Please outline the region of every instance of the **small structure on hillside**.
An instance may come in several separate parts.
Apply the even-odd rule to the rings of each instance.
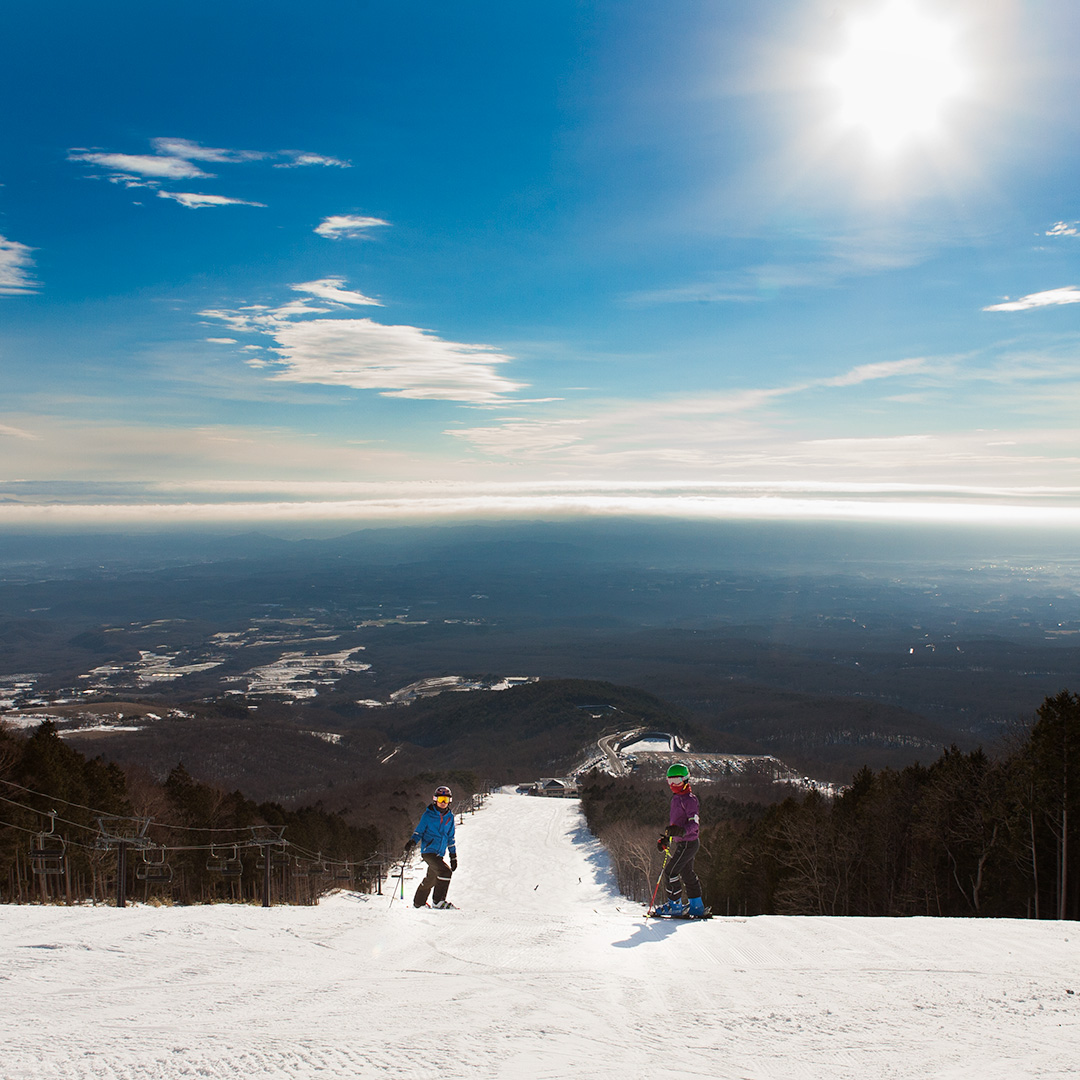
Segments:
[[[684,749],[680,744],[677,736],[671,733],[658,731],[637,732],[628,742],[619,746],[617,751],[622,755],[644,753],[683,753]]]
[[[553,797],[576,797],[578,793],[578,787],[575,780],[568,778],[541,778],[534,793],[539,795]]]

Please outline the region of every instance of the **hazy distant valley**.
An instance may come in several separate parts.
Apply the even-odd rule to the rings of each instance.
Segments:
[[[201,760],[209,779],[238,783],[270,769],[273,790],[310,788],[335,770],[356,779],[387,761],[421,768],[449,759],[462,766],[469,725],[485,728],[479,711],[441,741],[424,738],[457,711],[511,703],[536,680],[597,680],[646,692],[657,717],[708,751],[773,754],[816,776],[842,781],[864,762],[876,767],[933,759],[944,745],[991,743],[1051,693],[1080,687],[1080,609],[1075,563],[1062,554],[1023,555],[975,551],[970,537],[929,544],[915,532],[616,524],[374,530],[326,540],[280,540],[264,537],[5,538],[0,544],[0,709],[27,724],[44,709],[80,731],[76,745],[159,767]],[[581,750],[570,726],[524,755],[513,747],[523,736],[508,719],[475,753],[483,766],[504,759],[521,768],[556,768]],[[256,744],[276,765],[243,764]]]

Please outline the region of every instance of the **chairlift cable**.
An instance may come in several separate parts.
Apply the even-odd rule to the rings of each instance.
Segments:
[[[93,813],[118,818],[124,818],[130,820],[142,820],[137,818],[126,815],[115,814],[74,802],[55,795],[48,794],[29,788],[7,779],[0,779],[1,782],[30,794],[57,802]]]
[[[0,778],[0,782],[32,795],[58,802],[102,816],[118,820],[139,821],[145,820],[144,816],[123,815],[105,811],[31,789],[10,780]],[[250,831],[250,826],[242,826],[223,828],[178,825],[155,822],[155,827],[196,832],[227,833],[246,832]],[[65,823],[87,828],[71,821]],[[22,807],[26,809],[34,808]]]
[[[0,795],[0,801],[4,802],[17,807],[32,814],[48,816],[48,812],[37,809],[7,798]],[[54,820],[70,827],[82,829],[92,832],[97,832],[96,828],[56,816]],[[38,833],[41,830],[30,830]]]
[[[40,836],[42,831],[28,828],[3,821],[0,821],[0,827],[7,828],[26,833],[33,836]],[[64,838],[66,846],[78,848],[88,851],[92,851],[97,850],[93,846],[80,843]]]

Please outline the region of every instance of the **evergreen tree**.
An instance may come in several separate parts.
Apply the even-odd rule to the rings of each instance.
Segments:
[[[1034,805],[1031,820],[1034,871],[1043,895],[1049,895],[1054,916],[1059,919],[1080,919],[1080,852],[1075,839],[1080,816],[1080,698],[1063,689],[1057,696],[1047,698],[1039,709],[1028,743],[1028,760],[1031,772],[1031,790]]]

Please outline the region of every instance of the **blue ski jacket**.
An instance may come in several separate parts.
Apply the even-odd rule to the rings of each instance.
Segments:
[[[422,855],[432,853],[441,857],[447,853],[456,854],[455,837],[455,823],[452,809],[442,812],[433,804],[426,807],[411,839],[420,843]]]

